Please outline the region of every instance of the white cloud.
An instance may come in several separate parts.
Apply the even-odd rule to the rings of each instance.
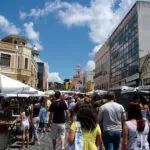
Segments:
[[[45,16],[49,14],[50,13],[55,12],[58,16],[61,22],[69,27],[74,25],[77,26],[87,26],[89,29],[89,35],[91,39],[94,43],[100,44],[104,43],[104,42],[112,32],[116,26],[123,17],[125,13],[129,10],[136,0],[121,0],[120,4],[118,9],[114,10],[113,7],[115,3],[115,0],[91,0],[90,5],[89,7],[79,4],[80,3],[69,2],[58,0],[56,0],[52,2],[46,2],[44,7],[42,8],[34,8],[29,11],[29,13],[24,12],[20,12],[20,17],[21,19],[25,19],[27,17],[32,17],[37,18]]]
[[[20,29],[16,27],[13,23],[9,22],[9,20],[3,16],[1,14],[0,17],[0,30],[5,33],[8,34],[19,34],[20,33]]]
[[[89,57],[93,59],[95,56],[95,55],[100,49],[102,45],[100,44],[98,45],[97,45],[93,48],[92,52],[89,53]]]
[[[91,41],[97,45],[102,45],[117,26],[121,20],[137,0],[120,0],[120,2],[119,7],[115,10],[114,11],[114,6],[116,2],[116,0],[91,0],[89,6],[81,5],[82,4],[66,1],[56,0],[53,2],[48,1],[50,2],[45,3],[45,7],[44,8],[36,9],[31,9],[29,13],[24,12],[20,13],[20,18],[33,17],[37,19],[37,18],[45,16],[49,14],[50,13],[55,12],[62,23],[66,25],[67,27],[78,26],[84,26],[88,27],[89,31],[88,33],[91,40]],[[85,68],[87,69],[91,69],[95,68],[95,63],[91,60],[89,60]],[[90,52],[88,57],[93,58],[95,54],[98,50],[99,46],[96,46],[91,53]]]
[[[34,27],[34,23],[32,22],[28,22],[30,23],[25,23],[24,25],[25,31],[25,35],[28,37],[32,44],[36,46],[39,50],[43,49],[42,45],[41,45],[39,37],[39,32],[37,31],[35,31]]]
[[[49,82],[54,82],[63,83],[63,81],[59,75],[59,73],[57,72],[52,72],[50,73],[49,74]]]
[[[26,18],[27,17],[27,13],[21,11],[19,12],[20,18],[21,20],[22,18],[22,20]]]
[[[93,60],[89,60],[87,63],[85,68],[84,69],[84,70],[89,71],[93,71],[95,68],[95,62]]]

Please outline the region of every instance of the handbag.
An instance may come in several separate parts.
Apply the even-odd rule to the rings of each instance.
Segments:
[[[77,129],[76,127],[75,138],[74,142],[71,146],[69,143],[66,149],[67,150],[83,150],[83,138],[81,126],[80,122],[76,121]]]

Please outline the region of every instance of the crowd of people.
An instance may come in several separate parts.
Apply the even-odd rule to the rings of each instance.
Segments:
[[[108,92],[106,95],[95,100],[90,96],[81,96],[77,95],[71,96],[67,95],[63,95],[58,91],[56,91],[53,100],[50,101],[49,98],[36,99],[27,107],[21,112],[21,125],[23,133],[22,135],[23,143],[23,148],[24,146],[25,136],[28,144],[30,140],[40,145],[40,141],[38,135],[38,130],[40,126],[40,132],[46,132],[50,127],[53,147],[53,150],[56,150],[56,145],[57,139],[60,139],[61,147],[62,150],[114,150],[149,150],[150,139],[149,134],[149,118],[150,114],[148,101],[145,97],[141,96],[137,97],[131,102],[130,102],[127,110],[126,111],[122,105],[117,103],[115,99],[115,94],[112,92]],[[66,123],[70,124],[69,135],[66,134]]]
[[[30,101],[26,106],[21,108],[20,120],[21,125],[22,137],[23,142],[22,143],[22,148],[25,148],[25,140],[26,138],[27,148],[28,148],[29,143],[36,144],[40,145],[40,142],[38,134],[38,130],[40,129],[40,132],[46,132],[46,131],[48,127],[49,110],[51,103],[51,101],[47,98],[49,97],[44,97],[40,98],[35,98]]]

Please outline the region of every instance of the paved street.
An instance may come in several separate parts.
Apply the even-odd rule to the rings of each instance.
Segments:
[[[47,132],[43,133],[39,133],[40,141],[40,145],[32,145],[30,144],[28,149],[31,150],[53,150],[52,146],[51,133],[52,132]],[[21,138],[20,136],[16,142],[15,142],[8,148],[5,150],[16,150],[20,149],[21,145]],[[57,150],[60,150],[60,144],[61,143],[57,142]],[[68,134],[68,128],[69,130],[68,126],[66,131],[67,131]],[[66,136],[67,138],[67,135]]]

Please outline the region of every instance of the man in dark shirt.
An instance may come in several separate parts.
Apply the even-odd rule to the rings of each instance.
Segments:
[[[57,149],[56,148],[56,140],[59,136],[61,140],[61,145],[62,149],[64,149],[65,141],[65,131],[66,127],[65,124],[66,118],[66,114],[68,117],[68,111],[67,111],[68,109],[66,103],[62,100],[61,99],[61,93],[58,91],[55,92],[55,96],[56,100],[51,104],[49,111],[50,111],[50,120],[49,118],[50,122],[48,123],[51,123],[52,121],[51,131],[53,146],[53,150]]]

